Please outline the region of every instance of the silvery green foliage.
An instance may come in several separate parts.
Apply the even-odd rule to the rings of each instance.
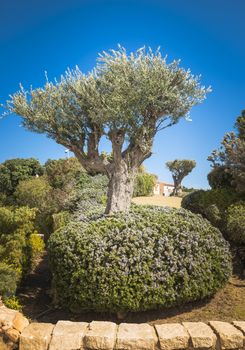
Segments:
[[[183,209],[152,207],[142,207],[134,206],[129,213],[100,218],[86,223],[74,222],[62,229],[55,232],[49,240],[49,255],[54,278],[54,283],[60,304],[73,309],[104,311],[135,311],[155,309],[162,307],[168,307],[202,299],[211,296],[226,283],[231,273],[231,260],[228,243],[224,240],[219,230],[215,228],[206,220],[201,217]]]
[[[167,62],[167,58],[162,56],[159,49],[155,53],[150,49],[141,48],[134,53],[127,54],[124,48],[119,47],[118,51],[111,50],[100,55],[98,62],[94,70],[86,75],[77,68],[73,70],[68,70],[60,80],[53,83],[47,80],[43,88],[31,89],[27,91],[22,87],[17,93],[13,94],[8,102],[8,109],[23,118],[23,124],[27,129],[37,132],[46,134],[75,153],[87,171],[95,170],[107,173],[111,171],[111,162],[99,155],[98,146],[102,136],[106,135],[114,145],[119,141],[115,136],[118,132],[127,146],[122,155],[132,165],[133,160],[131,156],[135,151],[136,144],[142,154],[138,158],[137,162],[141,163],[145,158],[150,156],[153,138],[156,132],[178,122],[180,118],[185,117],[193,106],[202,102],[210,90],[200,85],[200,76],[194,77],[190,71],[179,67],[179,61]]]
[[[85,174],[82,179],[73,190],[67,200],[65,206],[72,214],[74,219],[80,221],[86,221],[90,218],[94,216],[99,215],[103,213],[105,208],[106,195],[108,186],[108,178],[102,175],[90,176]]]

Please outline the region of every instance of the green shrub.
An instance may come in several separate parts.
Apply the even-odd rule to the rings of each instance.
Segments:
[[[15,269],[7,264],[3,262],[0,262],[0,295],[4,297],[9,297],[14,295],[17,287],[17,275]]]
[[[133,196],[135,197],[138,196],[149,196],[153,194],[153,189],[156,182],[156,176],[152,174],[146,173],[139,173],[136,178],[135,180]]]
[[[212,295],[225,284],[231,273],[231,263],[228,243],[223,238],[219,230],[211,226],[209,222],[201,217],[183,209],[164,208],[145,206],[133,206],[129,214],[120,213],[109,217],[105,216],[89,222],[73,222],[52,234],[49,243],[49,253],[56,294],[60,304],[71,309],[77,309],[115,312],[128,310],[135,311],[155,309],[161,307],[167,307],[205,298]]]
[[[72,213],[74,217],[80,220],[87,220],[95,215],[102,214],[105,209],[106,200],[105,200],[107,192],[108,184],[108,180],[106,176],[102,175],[89,176],[85,172],[80,178],[80,180],[77,185],[71,193],[70,197],[67,201],[66,205],[66,209]]]
[[[188,194],[183,198],[181,202],[181,206],[185,209],[187,209],[193,212],[194,213],[198,213],[202,214],[203,210],[203,209],[201,206],[201,198],[202,198],[205,191],[203,190],[198,190]]]
[[[32,256],[30,252],[30,246],[29,241],[31,236],[35,231],[35,223],[36,209],[31,209],[27,207],[21,207],[16,209],[9,207],[0,207],[0,262],[5,263],[10,266],[15,272],[15,282],[18,284],[22,276],[30,270],[32,265]]]
[[[73,157],[70,157],[66,159],[61,159],[53,160],[49,159],[45,164],[45,172],[47,176],[49,184],[54,188],[64,189],[70,182],[74,182],[75,183],[77,181],[84,170],[83,169],[77,158]]]
[[[226,232],[228,236],[229,240],[230,240],[238,244],[245,244],[245,202],[239,202],[237,203],[232,205],[227,209],[226,218]]]
[[[212,169],[208,176],[207,176],[209,184],[212,189],[225,188],[232,188],[232,175],[228,172],[226,167],[222,166],[220,166]]]
[[[56,230],[63,227],[67,225],[71,218],[71,214],[69,212],[65,211],[62,211],[56,214],[53,214],[52,219],[53,217],[53,231],[57,231]]]
[[[191,193],[184,197],[181,204],[182,207],[191,211],[194,213],[199,213],[210,221],[214,226],[218,227],[221,231],[225,232],[226,209],[232,204],[235,203],[241,199],[241,196],[231,189],[222,188],[218,189],[214,189],[205,191],[201,190]]]
[[[19,182],[36,176],[37,174],[42,176],[43,172],[43,168],[39,162],[39,161],[33,158],[28,158],[26,159],[22,158],[13,159],[7,160],[0,165],[0,192],[6,195],[6,202],[12,202],[12,196]]]
[[[11,309],[19,311],[22,311],[23,306],[21,304],[18,298],[14,296],[12,297],[4,298],[4,302],[5,306]]]
[[[30,267],[31,269],[35,268],[37,262],[39,257],[41,256],[45,248],[45,245],[43,240],[41,236],[35,232],[30,235],[30,237],[28,243],[30,251]]]

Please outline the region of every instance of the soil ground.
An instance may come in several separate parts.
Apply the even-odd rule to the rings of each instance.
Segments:
[[[136,204],[145,205],[151,205],[164,206],[168,206],[173,207],[180,208],[182,198],[176,197],[167,197],[159,195],[152,195],[154,196],[142,197],[137,197],[133,198],[133,202]]]
[[[105,313],[99,313],[91,312],[76,314],[72,313],[67,310],[59,308],[55,308],[52,304],[52,300],[50,295],[51,285],[51,281],[47,256],[44,255],[34,272],[25,280],[21,288],[18,292],[18,296],[23,306],[23,311],[26,316],[34,321],[55,323],[59,320],[83,321],[90,322],[93,320],[108,320],[116,322],[127,322],[140,323],[147,322],[151,324],[172,323],[186,321],[198,321],[219,320],[228,321],[245,319],[245,280],[235,276],[230,279],[229,283],[212,298],[201,302],[194,302],[184,306],[152,311],[133,313],[128,313],[123,320],[118,320],[116,315]]]

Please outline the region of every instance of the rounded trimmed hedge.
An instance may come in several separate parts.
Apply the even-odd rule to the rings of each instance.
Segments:
[[[229,240],[230,240],[238,244],[245,244],[245,202],[239,202],[237,203],[232,205],[228,207],[226,215],[226,229]]]
[[[60,304],[74,310],[116,311],[135,311],[155,309],[161,307],[168,307],[185,303],[190,301],[199,300],[212,295],[225,284],[231,274],[231,261],[228,244],[223,238],[219,230],[215,228],[206,220],[200,216],[183,209],[179,209],[142,206],[134,206],[129,213],[100,218],[87,223],[81,222],[74,222],[54,233],[49,240],[49,255],[57,297]]]

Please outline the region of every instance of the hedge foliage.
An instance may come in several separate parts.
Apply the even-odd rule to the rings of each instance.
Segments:
[[[227,234],[230,240],[238,243],[245,244],[245,202],[239,202],[237,203],[232,205],[228,207],[226,218],[226,228]]]
[[[203,190],[196,191],[184,197],[182,201],[182,207],[191,211],[194,213],[198,213],[209,220],[212,224],[221,230],[227,239],[237,244],[245,243],[244,236],[244,213],[245,201],[243,200],[244,196],[235,192],[232,188],[219,188],[205,191]]]
[[[44,248],[44,244],[42,240],[35,230],[35,225],[36,209],[31,209],[27,207],[14,208],[8,207],[0,207],[0,295],[7,297],[14,295],[16,289],[22,277],[34,267],[37,258]]]
[[[168,307],[185,303],[190,301],[199,300],[212,295],[225,284],[231,274],[231,262],[228,243],[224,240],[219,230],[215,228],[206,220],[201,217],[183,209],[163,208],[146,206],[140,207],[134,206],[128,214],[119,214],[108,217],[104,216],[98,219],[87,222],[73,222],[57,231],[52,235],[49,241],[49,253],[56,294],[60,304],[71,309],[106,311],[135,311],[155,309],[161,307]]]

